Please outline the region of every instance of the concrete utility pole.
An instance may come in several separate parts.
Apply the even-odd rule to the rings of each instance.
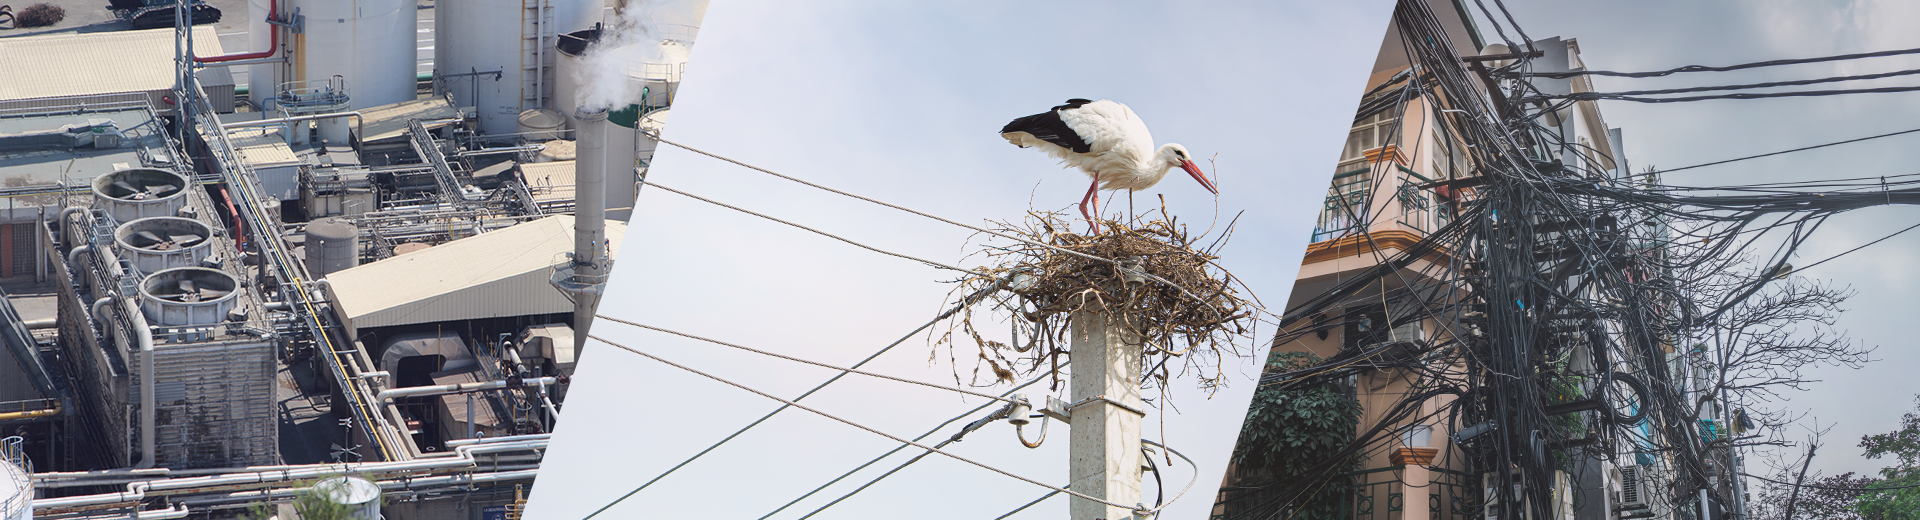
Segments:
[[[1143,467],[1140,430],[1143,417],[1140,384],[1143,367],[1141,338],[1121,326],[1121,317],[1090,303],[1071,315],[1070,387],[1072,403],[1071,408],[1070,469],[1071,489],[1115,503],[1140,504]],[[1132,511],[1075,497],[1070,502],[1070,520],[1119,520],[1133,517]]]

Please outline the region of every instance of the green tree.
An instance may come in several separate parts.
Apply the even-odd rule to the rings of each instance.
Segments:
[[[1361,412],[1360,404],[1335,384],[1319,383],[1299,388],[1272,385],[1258,389],[1252,399],[1233,457],[1236,473],[1246,480],[1257,482],[1283,482],[1299,476],[1354,440]],[[1318,489],[1298,501],[1298,518],[1334,518],[1349,490],[1346,477],[1335,477],[1326,481],[1307,484]],[[1268,371],[1281,371],[1317,365],[1322,361],[1308,352],[1275,352],[1269,360]],[[1353,469],[1357,461],[1349,460],[1336,465],[1337,470]],[[1261,500],[1273,493],[1258,493]],[[1293,490],[1271,490],[1276,494]]]
[[[1916,406],[1916,410],[1903,415],[1900,429],[1889,433],[1864,436],[1859,445],[1866,449],[1865,454],[1870,459],[1892,456],[1894,464],[1880,470],[1883,481],[1872,484],[1869,488],[1898,488],[1904,486],[1920,486],[1920,406]],[[1877,520],[1920,520],[1920,487],[1909,487],[1904,489],[1891,489],[1867,492],[1856,501],[1855,507],[1865,518]],[[1920,396],[1916,396],[1916,403],[1920,403]]]

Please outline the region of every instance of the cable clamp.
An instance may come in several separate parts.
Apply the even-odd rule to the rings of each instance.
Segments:
[[[1095,395],[1070,404],[1064,402],[1050,396],[1047,409],[1042,409],[1042,413],[1057,417],[1070,416],[1073,410],[1097,402],[1103,402],[1132,413],[1144,418],[1147,414],[1141,410],[1102,395]],[[1053,415],[1056,409],[1060,415]],[[1061,420],[1066,421],[1063,417]]]

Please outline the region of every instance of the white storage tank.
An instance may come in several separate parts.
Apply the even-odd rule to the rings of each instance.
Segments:
[[[358,227],[346,218],[330,217],[310,222],[306,227],[306,252],[305,260],[309,276],[315,279],[320,279],[331,273],[358,266]]]
[[[139,273],[155,273],[169,268],[197,266],[211,256],[213,231],[208,225],[193,219],[174,217],[149,217],[125,223],[116,230],[115,238],[123,259],[130,259]]]
[[[356,110],[416,99],[417,0],[280,0],[286,12],[299,12],[304,21],[304,33],[291,35],[293,42],[293,77],[281,79],[283,83],[324,81],[340,75],[352,86],[350,108]]]
[[[118,171],[97,177],[93,180],[93,191],[96,198],[102,203],[107,214],[117,222],[129,222],[140,218],[175,215],[185,205],[188,181],[185,177],[170,171],[158,169],[137,168]]]
[[[518,116],[525,110],[554,107],[552,103],[541,103],[554,92],[556,54],[552,51],[556,36],[590,27],[600,20],[604,0],[439,0],[436,5],[434,63],[442,85],[460,106],[474,106],[482,134],[509,134],[517,131]],[[500,72],[500,76],[447,77],[447,75]],[[545,16],[535,16],[545,4]]]
[[[20,449],[21,437],[10,437],[0,441],[0,520],[31,520],[33,508],[32,503],[34,493],[30,478],[29,464]]]
[[[228,314],[236,305],[239,283],[234,277],[223,271],[197,267],[186,267],[164,270],[147,277],[140,285],[141,305],[146,318],[157,326],[184,326],[218,324],[227,318]]]
[[[360,477],[342,476],[321,481],[312,487],[319,496],[332,503],[347,506],[345,518],[355,520],[381,520],[381,488],[376,484]]]
[[[564,137],[564,133],[567,122],[566,116],[555,110],[542,108],[524,111],[518,118],[518,132],[528,141],[543,142]]]

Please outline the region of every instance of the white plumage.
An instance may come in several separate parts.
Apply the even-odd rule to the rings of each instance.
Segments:
[[[1217,195],[1218,191],[1191,160],[1191,156],[1182,145],[1170,143],[1155,148],[1150,132],[1140,117],[1124,104],[1108,100],[1093,101],[1074,99],[1047,112],[1017,119],[1002,128],[1001,136],[1021,148],[1037,148],[1062,161],[1066,167],[1078,168],[1094,179],[1087,196],[1083,197],[1080,209],[1098,232],[1098,223],[1087,210],[1088,200],[1092,201],[1097,215],[1098,191],[1120,189],[1136,191],[1156,185],[1173,168],[1182,168],[1204,187]]]

